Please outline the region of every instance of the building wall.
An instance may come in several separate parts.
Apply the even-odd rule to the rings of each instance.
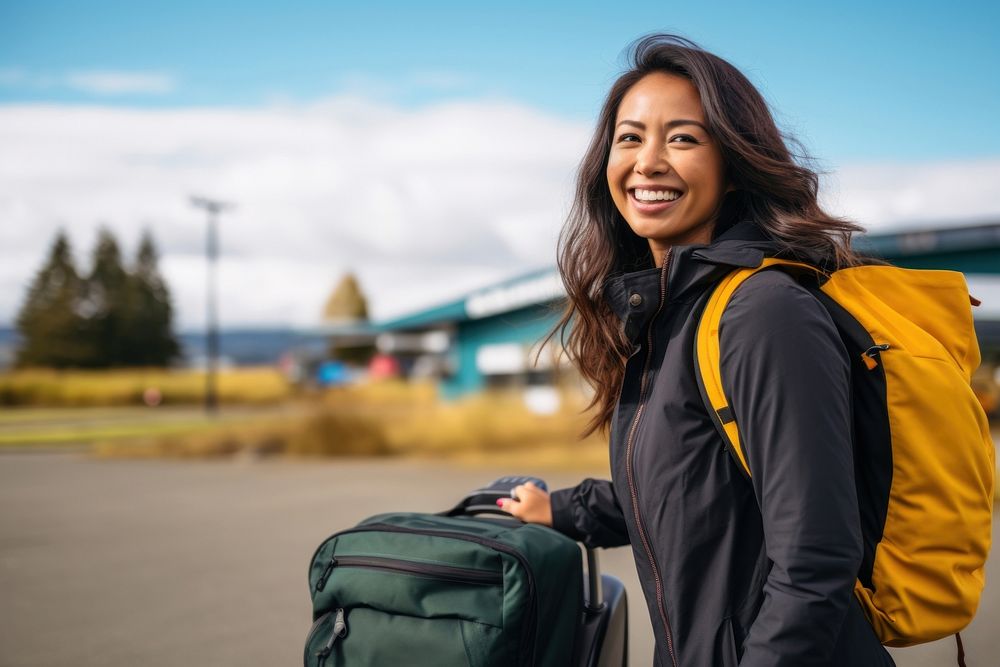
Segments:
[[[477,355],[483,346],[508,343],[520,344],[523,348],[526,359],[532,346],[542,340],[557,322],[561,312],[557,307],[545,305],[524,308],[494,316],[462,322],[457,328],[453,353],[455,373],[442,382],[441,389],[443,397],[452,398],[484,388],[487,380],[477,367]]]

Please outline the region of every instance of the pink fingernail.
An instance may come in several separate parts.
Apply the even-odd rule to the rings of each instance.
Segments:
[[[504,499],[497,499],[496,502],[497,505],[502,508],[503,507]]]

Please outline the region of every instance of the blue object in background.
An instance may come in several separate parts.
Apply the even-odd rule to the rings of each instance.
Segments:
[[[324,387],[341,385],[349,383],[353,378],[352,374],[347,365],[339,361],[325,361],[318,366],[316,373],[316,379],[319,385]]]

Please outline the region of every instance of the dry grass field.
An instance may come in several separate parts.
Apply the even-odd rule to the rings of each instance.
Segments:
[[[151,389],[159,393],[161,405],[197,404],[203,400],[206,380],[204,371],[184,369],[154,369],[119,370],[74,370],[64,371],[33,369],[0,374],[0,406],[45,406],[80,407],[143,405],[145,393]],[[222,402],[233,404],[263,404],[279,402],[288,399],[292,393],[292,387],[276,369],[269,367],[227,368],[219,374],[218,396]]]

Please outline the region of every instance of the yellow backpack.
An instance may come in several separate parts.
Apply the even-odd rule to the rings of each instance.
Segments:
[[[884,265],[844,268],[831,273],[797,262],[768,258],[758,267],[735,270],[722,280],[710,297],[699,324],[695,353],[704,396],[717,428],[747,475],[751,474],[741,445],[738,422],[724,394],[720,368],[719,328],[723,312],[735,289],[756,272],[772,267],[816,277],[814,293],[830,313],[851,356],[856,468],[866,556],[853,590],[883,645],[907,646],[935,640],[959,632],[973,619],[984,584],[984,565],[990,548],[995,466],[995,453],[987,419],[970,386],[970,377],[981,361],[966,284],[961,272],[909,270]]]

